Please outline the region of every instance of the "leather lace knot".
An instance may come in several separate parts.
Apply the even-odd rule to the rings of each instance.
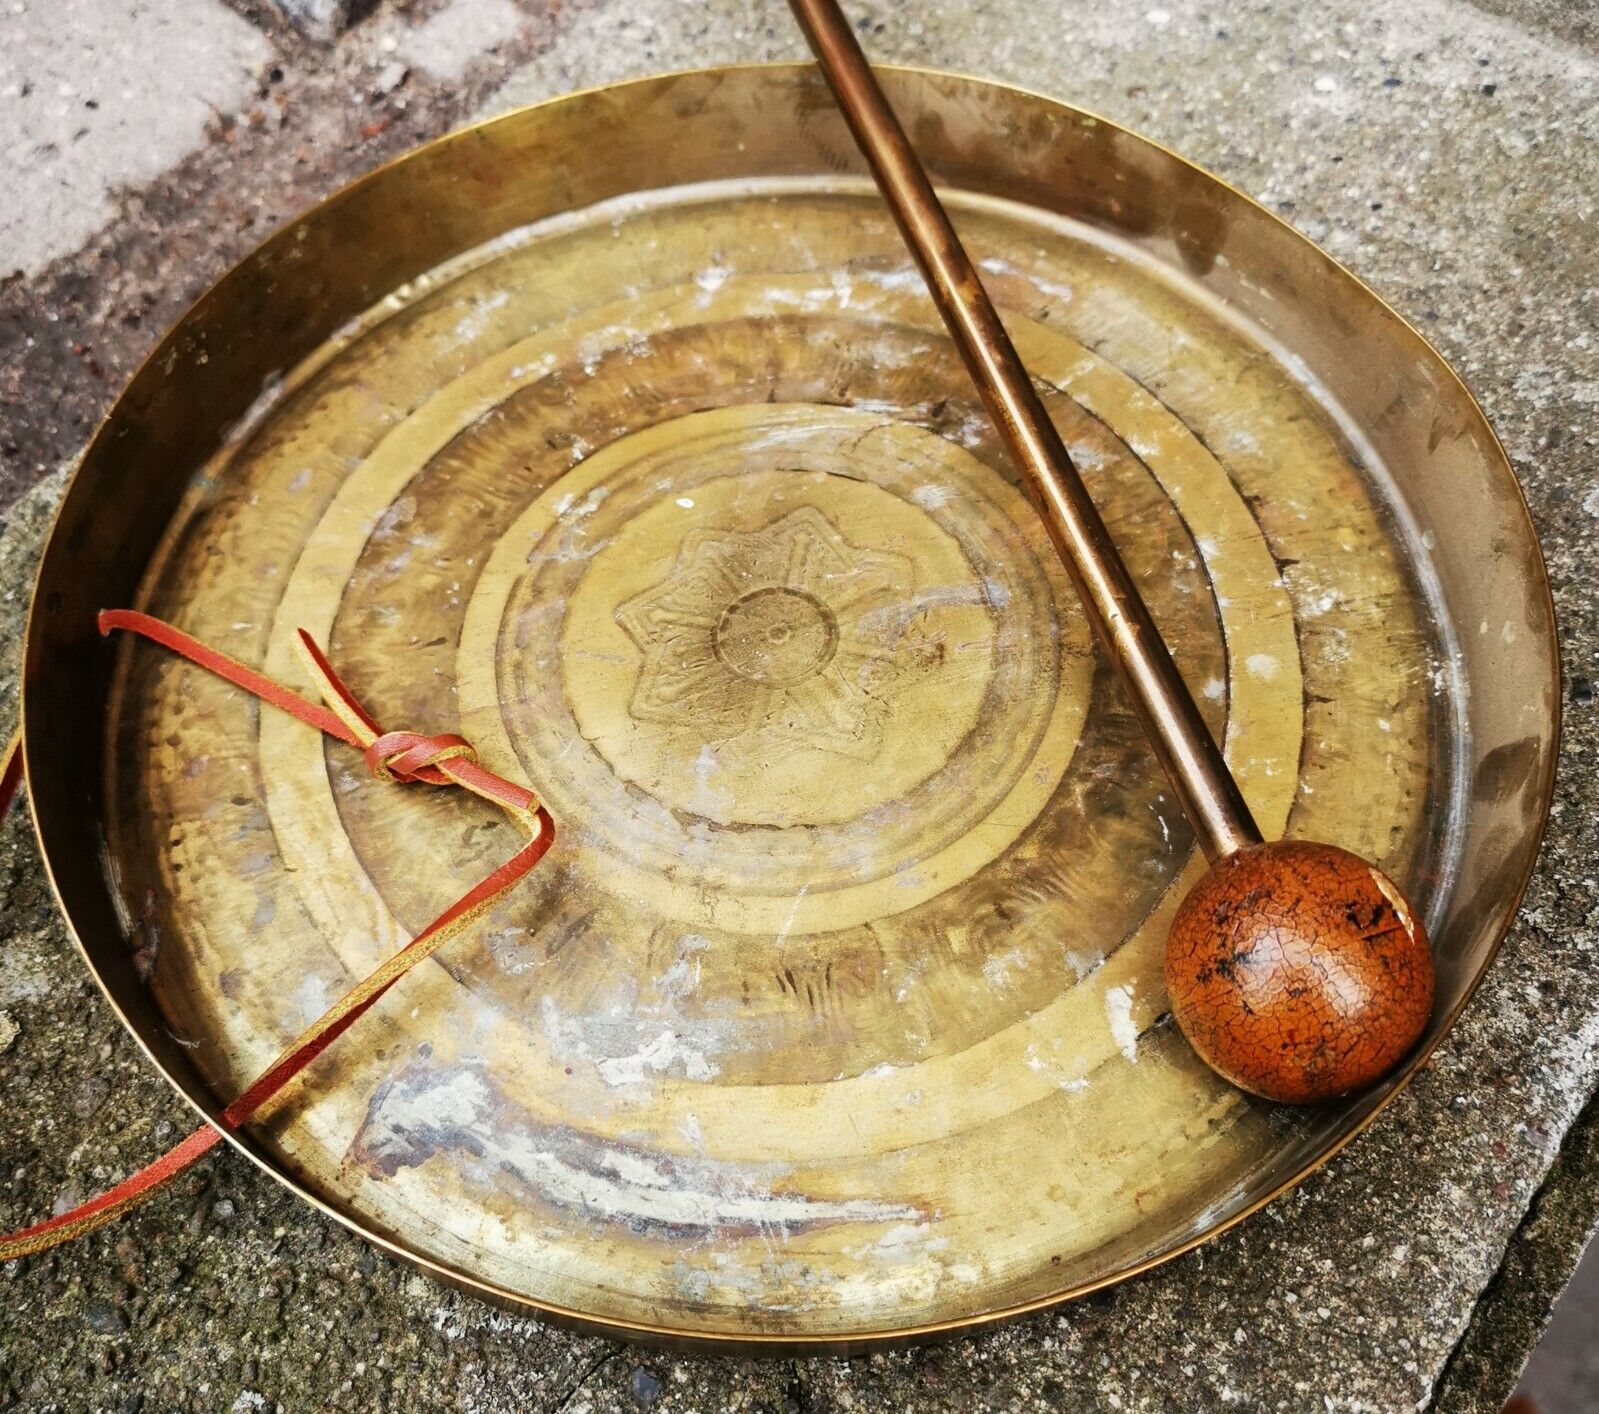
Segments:
[[[445,761],[463,761],[476,764],[479,758],[474,748],[462,737],[448,733],[431,736],[401,730],[384,733],[364,749],[363,757],[371,774],[378,780],[401,783],[422,782],[435,785],[453,784],[451,778],[436,768]]]

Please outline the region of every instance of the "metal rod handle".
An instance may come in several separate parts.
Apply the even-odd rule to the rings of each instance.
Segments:
[[[1248,807],[1065,448],[923,168],[884,95],[836,0],[789,0],[822,71],[949,328],[1000,437],[1023,478],[1081,598],[1091,624],[1119,672],[1146,733],[1208,858],[1214,861],[1262,840]]]

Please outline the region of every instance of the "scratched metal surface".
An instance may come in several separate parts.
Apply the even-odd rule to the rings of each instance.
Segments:
[[[1169,1025],[1158,969],[1167,918],[1198,867],[1187,832],[886,218],[858,178],[818,174],[680,186],[531,224],[408,283],[270,386],[246,426],[196,479],[147,576],[141,605],[283,680],[297,681],[291,635],[309,628],[384,724],[463,733],[491,765],[538,788],[563,828],[552,856],[485,927],[408,980],[272,1114],[267,1143],[299,1183],[433,1262],[535,1302],[613,1322],[708,1334],[846,1337],[971,1318],[1100,1281],[1179,1246],[1266,1194],[1337,1128],[1246,1099],[1202,1069]],[[1332,839],[1375,859],[1436,914],[1456,856],[1459,659],[1429,589],[1429,528],[1405,522],[1381,458],[1301,361],[1218,301],[1201,277],[1155,260],[1133,240],[1011,202],[966,195],[954,203],[992,289],[1267,831]],[[355,756],[143,647],[124,652],[113,700],[106,850],[142,970],[174,1036],[218,1093],[233,1093],[347,986],[515,847],[503,822],[476,802],[372,783]]]

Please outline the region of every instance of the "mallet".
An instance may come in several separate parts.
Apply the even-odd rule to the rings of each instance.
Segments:
[[[1310,1102],[1343,1094],[1378,1080],[1409,1051],[1430,1017],[1434,973],[1426,933],[1395,885],[1373,866],[1336,846],[1297,841],[1264,843],[1247,805],[923,169],[835,0],[790,0],[840,108],[919,267],[1000,436],[1041,514],[1103,647],[1109,655],[1211,866],[1180,905],[1168,940],[1164,972],[1175,1019],[1198,1054],[1220,1074],[1248,1091],[1283,1102]]]

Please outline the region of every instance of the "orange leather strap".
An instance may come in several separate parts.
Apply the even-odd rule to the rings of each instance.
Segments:
[[[21,749],[21,734],[19,729],[13,733],[0,760],[0,819],[8,812],[22,779],[23,771],[23,761]]]
[[[336,1002],[233,1102],[168,1153],[108,1191],[68,1212],[0,1238],[0,1262],[36,1253],[100,1227],[146,1199],[212,1149],[226,1133],[233,1132],[292,1081],[405,974],[470,925],[535,866],[553,841],[555,825],[531,791],[480,766],[469,744],[455,735],[427,736],[408,731],[384,732],[342,683],[319,648],[302,630],[299,647],[326,705],[309,700],[159,620],[132,610],[102,611],[98,622],[103,635],[119,629],[143,636],[326,733],[362,750],[373,774],[382,780],[459,785],[504,808],[530,837],[520,849]],[[19,737],[14,735],[0,764],[0,815],[9,805],[23,776]]]

